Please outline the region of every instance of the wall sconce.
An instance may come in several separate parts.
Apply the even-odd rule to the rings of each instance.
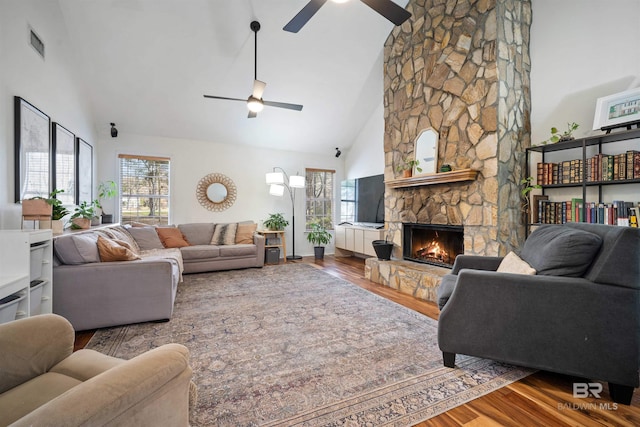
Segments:
[[[115,123],[110,123],[111,127],[111,137],[115,138],[116,137],[118,136],[118,131],[116,127],[115,129]]]
[[[340,149],[337,146],[336,149],[335,157],[338,158],[340,157],[341,153]]]

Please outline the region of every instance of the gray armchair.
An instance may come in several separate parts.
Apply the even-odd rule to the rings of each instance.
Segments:
[[[541,226],[529,236],[520,254],[521,258],[537,270],[536,276],[496,272],[502,257],[457,256],[451,275],[445,276],[438,291],[438,302],[441,309],[438,328],[438,340],[445,366],[454,368],[456,353],[486,358],[522,366],[609,382],[610,397],[617,403],[630,404],[634,388],[639,387],[640,343],[640,229],[593,224],[571,223],[560,225]]]

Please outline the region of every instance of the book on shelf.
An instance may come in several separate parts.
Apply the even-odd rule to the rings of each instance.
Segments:
[[[543,224],[563,224],[569,222],[581,222],[625,226],[637,226],[638,220],[638,213],[639,207],[633,202],[617,200],[608,203],[586,202],[579,198],[575,198],[567,201],[552,201],[544,196],[537,196],[540,198],[535,199],[537,203],[537,222]]]
[[[628,180],[635,179],[640,179],[640,151],[636,150],[629,150],[625,152],[613,155],[599,153],[587,159],[585,164],[581,159],[566,160],[559,163],[546,163],[538,162],[536,166],[536,173],[537,183],[541,185],[568,184],[581,184],[584,178],[588,182]]]

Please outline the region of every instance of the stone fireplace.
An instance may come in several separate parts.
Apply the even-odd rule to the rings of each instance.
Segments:
[[[523,244],[525,235],[520,208],[519,181],[526,176],[525,149],[530,146],[530,82],[529,31],[531,23],[531,0],[410,0],[406,7],[412,14],[412,18],[392,31],[385,44],[384,62],[385,174],[385,225],[395,245],[394,260],[402,259],[403,222],[463,227],[463,250],[465,254],[490,256],[503,255]],[[401,179],[397,167],[407,158],[413,158],[415,138],[426,128],[433,128],[439,135],[436,170],[448,163],[455,173],[466,170],[476,173],[461,180],[447,180],[447,175],[438,173],[439,179],[425,182],[417,177]],[[375,266],[377,260],[367,261],[366,274],[380,278],[379,283],[431,299],[439,283],[439,279],[425,279],[417,272],[415,262],[393,261],[387,266]],[[416,284],[413,288],[405,282],[410,275]],[[445,274],[449,270],[443,269],[433,274]]]
[[[403,259],[406,260],[449,268],[452,267],[457,255],[464,253],[464,234],[463,227],[453,226],[423,224],[403,223]]]

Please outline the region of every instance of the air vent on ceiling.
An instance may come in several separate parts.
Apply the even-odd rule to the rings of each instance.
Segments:
[[[45,47],[44,43],[39,36],[35,33],[33,29],[30,29],[30,44],[40,55],[44,60],[45,56]]]

